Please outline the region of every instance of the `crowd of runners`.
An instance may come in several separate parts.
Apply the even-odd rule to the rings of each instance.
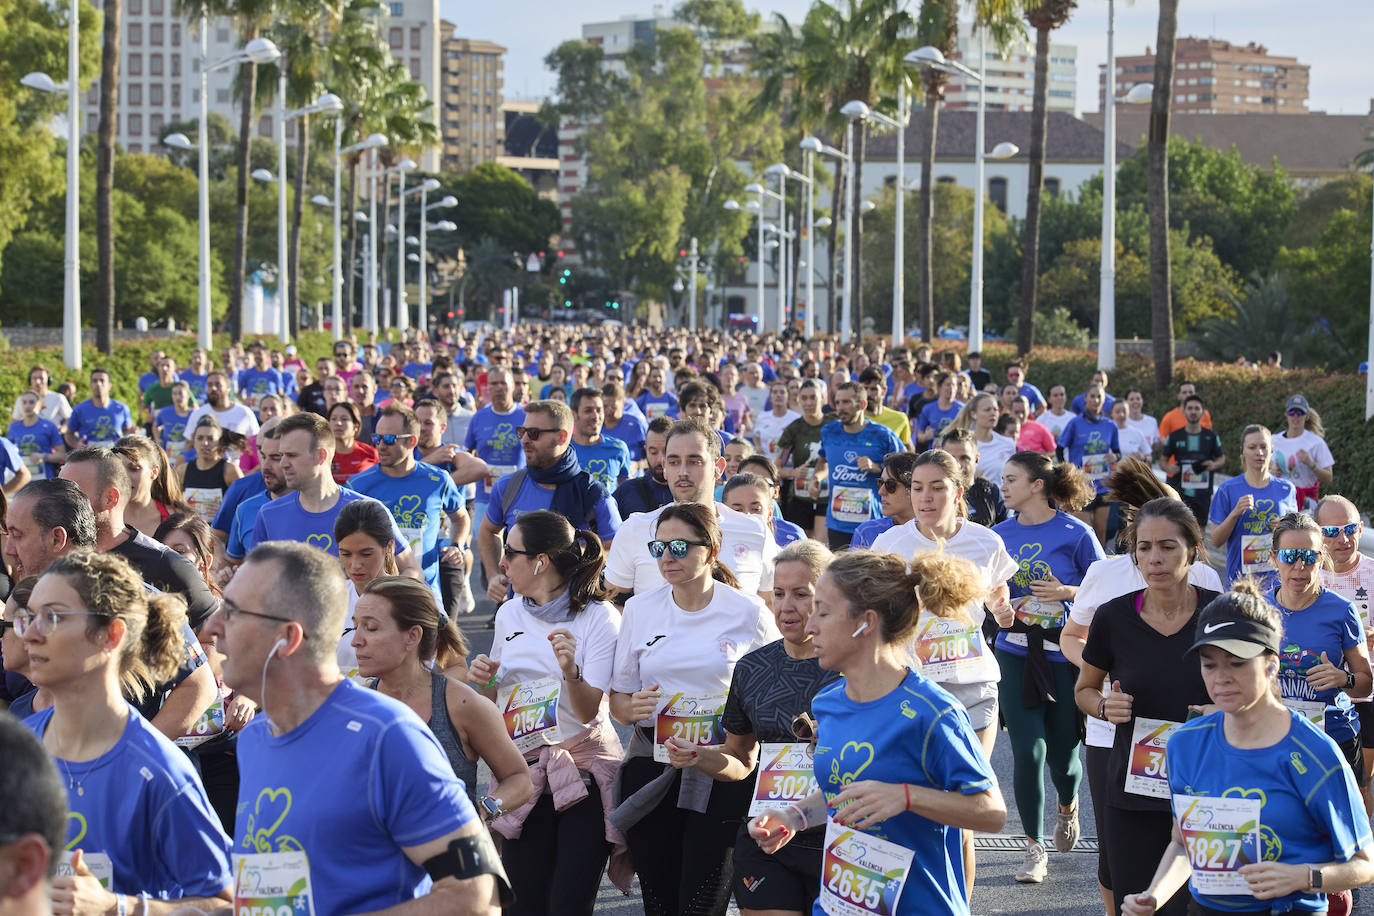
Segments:
[[[591,914],[604,876],[655,916],[719,916],[733,901],[745,916],[967,914],[976,895],[975,833],[1001,833],[1013,804],[1025,837],[1016,882],[1053,880],[1053,856],[1079,844],[1081,792],[1091,792],[1104,913],[1349,913],[1353,890],[1374,881],[1370,819],[1374,744],[1369,607],[1374,561],[1361,555],[1361,509],[1342,496],[1317,407],[1296,391],[1282,404],[1255,404],[1254,426],[1215,430],[1204,391],[1180,381],[1177,405],[1157,419],[1100,371],[1083,390],[969,353],[750,335],[533,325],[386,344],[341,339],[313,364],[259,342],[177,362],[157,351],[131,405],[113,399],[110,373],[97,367],[81,392],[34,365],[1,444],[4,614],[0,621],[0,914],[86,915]],[[488,652],[474,652],[457,624],[484,593],[496,606]],[[1002,731],[1014,765],[1008,794],[989,763]]]

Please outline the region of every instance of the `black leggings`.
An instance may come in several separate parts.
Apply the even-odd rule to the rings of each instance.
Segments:
[[[591,780],[588,798],[561,812],[554,810],[552,794],[545,793],[526,817],[520,838],[503,840],[502,858],[515,895],[515,903],[503,911],[514,916],[547,916],[552,913],[588,916],[594,912],[601,876],[612,848],[605,839],[604,812],[598,786]]]
[[[1097,867],[1097,877],[1100,885],[1109,891],[1113,889],[1107,853],[1106,832],[1104,825],[1104,809],[1106,802],[1106,779],[1107,759],[1112,749],[1085,745],[1085,770],[1093,803],[1094,820],[1098,844]]]
[[[1119,914],[1125,896],[1141,893],[1149,886],[1162,855],[1171,842],[1173,819],[1169,811],[1144,811],[1130,810],[1107,804],[1104,800],[1095,806],[1101,815],[1103,833],[1099,835],[1100,848],[1105,850],[1116,910]],[[1166,916],[1184,916],[1188,911],[1190,896],[1184,888],[1168,902],[1158,907],[1157,912]]]
[[[235,837],[235,821],[239,781],[239,771],[236,757],[232,750],[234,742],[224,742],[215,737],[216,748],[210,749],[199,748],[191,751],[189,755],[198,773],[210,804],[217,815],[226,834],[231,838]]]
[[[640,881],[644,916],[724,916],[731,893],[732,852],[738,830],[747,812],[753,788],[752,780],[712,783],[706,813],[697,813],[676,807],[681,775],[673,781],[663,801],[627,832],[627,844]],[[622,765],[622,792],[626,798],[658,776],[668,766],[644,757],[632,757]]]

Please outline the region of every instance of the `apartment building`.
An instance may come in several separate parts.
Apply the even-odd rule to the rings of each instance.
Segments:
[[[456,25],[441,20],[442,74],[441,87],[442,168],[448,172],[466,173],[480,163],[495,161],[505,154],[506,117],[503,112],[504,62],[505,48],[493,42],[455,36]]]
[[[1172,111],[1179,113],[1204,114],[1307,114],[1310,67],[1293,57],[1271,55],[1266,47],[1251,42],[1243,46],[1222,40],[1185,37],[1176,41]],[[1156,58],[1148,46],[1143,55],[1119,57],[1116,62],[1116,85],[1118,96],[1124,95],[1134,84],[1152,82]],[[1105,71],[1099,66],[1099,110],[1105,94]]]

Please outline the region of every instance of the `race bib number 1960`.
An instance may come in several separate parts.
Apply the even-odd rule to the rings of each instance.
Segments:
[[[1248,884],[1238,871],[1241,866],[1260,861],[1260,823],[1261,803],[1258,797],[1199,797],[1175,794],[1172,801],[1192,873],[1192,886],[1200,893],[1212,895],[1252,894]]]
[[[280,853],[235,855],[234,913],[240,916],[314,916],[308,861],[305,852],[281,852]]]
[[[831,916],[890,916],[895,913],[914,855],[912,851],[894,843],[838,825],[832,820],[827,820],[819,901],[823,911]]]
[[[767,809],[800,801],[818,789],[818,784],[814,774],[813,748],[807,743],[766,743],[761,745],[754,797],[749,810],[749,817],[757,816]]]
[[[659,762],[669,762],[666,743],[669,738],[677,738],[699,746],[717,746],[724,743],[724,732],[720,724],[726,698],[726,694],[692,695],[679,693],[669,697],[658,713],[656,719],[654,759]]]

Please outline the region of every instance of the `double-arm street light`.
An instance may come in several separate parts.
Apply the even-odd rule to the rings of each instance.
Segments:
[[[904,341],[904,219],[905,175],[905,127],[908,115],[905,88],[905,74],[899,84],[899,116],[896,120],[873,110],[862,101],[851,101],[842,110],[851,120],[860,119],[872,121],[895,130],[897,138],[897,175],[896,188],[893,269],[893,291],[891,336],[893,349],[900,347]]]
[[[816,309],[814,293],[814,238],[816,229],[829,227],[830,223],[829,217],[818,221],[814,217],[814,204],[816,189],[814,170],[815,155],[820,154],[842,161],[848,161],[846,154],[821,142],[817,137],[809,136],[800,141],[800,147],[806,155],[806,179],[808,186],[805,233],[807,240],[807,305],[804,334],[809,341],[814,335],[815,326],[814,317]],[[833,289],[830,294],[833,298]]]
[[[397,288],[394,311],[395,325],[398,331],[404,332],[408,325],[408,310],[405,300],[404,282],[405,272],[404,238],[400,238],[401,252],[397,259]],[[402,236],[405,223],[405,173],[416,168],[416,162],[406,157],[387,170],[386,174],[396,174],[399,179],[398,206],[398,235]]]
[[[389,141],[385,134],[373,133],[363,140],[340,151],[338,158],[362,152],[368,152],[366,171],[368,186],[369,210],[364,220],[360,212],[354,216],[355,223],[365,221],[369,227],[363,286],[362,325],[373,334],[378,332],[377,285],[376,263],[377,259],[377,233],[372,229],[376,224],[376,168],[377,150],[387,145]],[[342,327],[335,333],[342,334]]]
[[[455,196],[449,195],[433,204],[427,202],[427,193],[440,187],[440,182],[435,179],[428,179],[420,185],[421,204],[420,239],[420,273],[418,283],[418,326],[422,334],[428,337],[427,260],[427,234],[430,229],[441,231],[456,231],[457,225],[447,219],[434,224],[428,224],[428,214],[431,210],[446,209],[456,206],[458,202]]]

